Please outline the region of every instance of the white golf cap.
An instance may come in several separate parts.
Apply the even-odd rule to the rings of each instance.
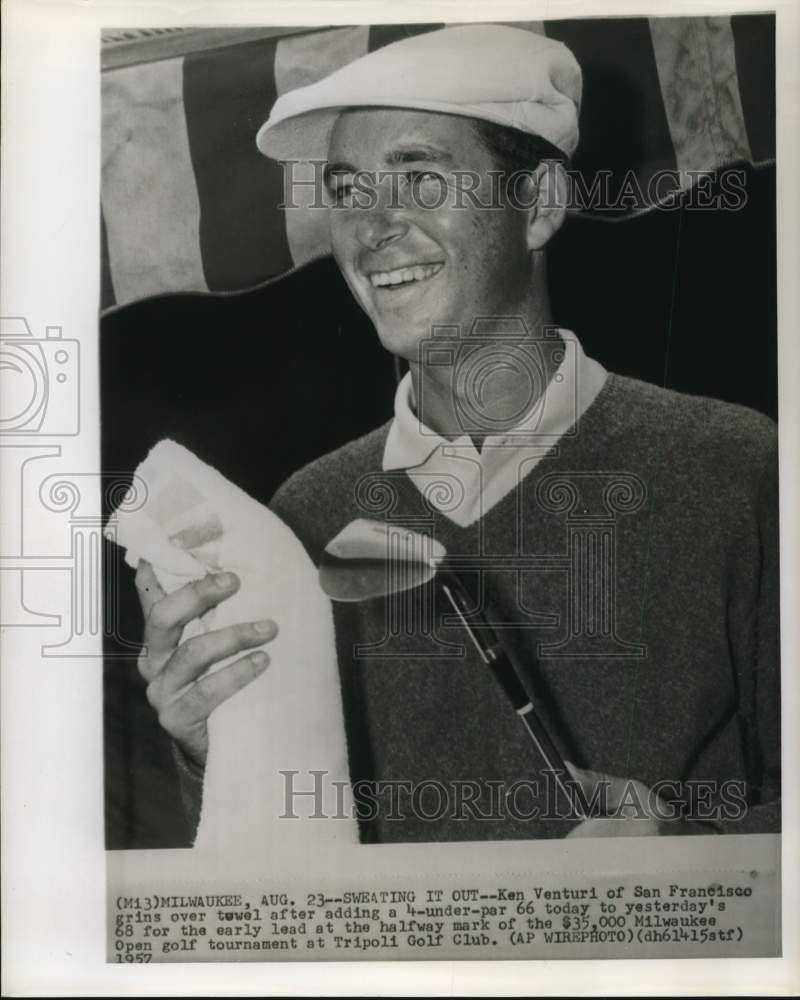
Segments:
[[[265,156],[284,161],[327,160],[329,141],[335,120],[343,109],[355,107],[390,107],[453,114],[492,122],[542,137],[570,157],[577,146],[582,80],[581,70],[571,51],[561,43],[528,30],[494,24],[473,24],[446,28],[403,39],[357,59],[311,85],[295,89],[279,97],[257,135],[258,148]]]

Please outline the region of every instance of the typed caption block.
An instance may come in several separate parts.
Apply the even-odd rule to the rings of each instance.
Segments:
[[[116,963],[432,959],[485,959],[770,957],[780,954],[778,891],[776,873],[754,870],[666,873],[601,877],[516,872],[497,882],[459,876],[390,879],[384,884],[286,882],[253,880],[247,887],[233,886],[224,891],[149,885],[136,892],[110,892],[109,906],[108,961]]]

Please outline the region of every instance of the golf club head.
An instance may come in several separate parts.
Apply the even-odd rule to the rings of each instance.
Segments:
[[[446,548],[434,539],[401,526],[360,518],[351,522],[326,546],[319,568],[319,579],[323,590],[333,600],[344,602],[356,602],[406,591],[426,583],[434,577],[438,566],[446,556]]]

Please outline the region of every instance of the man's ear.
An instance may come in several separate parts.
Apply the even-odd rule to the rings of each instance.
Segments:
[[[563,224],[566,214],[568,186],[567,177],[563,166],[559,161],[549,160],[540,163],[533,175],[533,183],[538,187],[538,195],[535,203],[529,211],[527,231],[527,246],[530,251],[541,251]]]

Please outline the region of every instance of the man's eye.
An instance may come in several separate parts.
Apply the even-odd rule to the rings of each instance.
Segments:
[[[440,184],[444,183],[444,178],[439,174],[433,171],[410,171],[407,175],[408,180],[413,184],[428,183],[435,183]]]
[[[328,189],[334,204],[340,205],[346,203],[348,199],[352,196],[353,190],[353,184],[351,181],[339,180],[335,180],[328,185]]]
[[[411,170],[406,175],[407,189],[414,204],[418,207],[430,209],[441,207],[446,198],[447,186],[447,180],[440,174],[431,170]]]

